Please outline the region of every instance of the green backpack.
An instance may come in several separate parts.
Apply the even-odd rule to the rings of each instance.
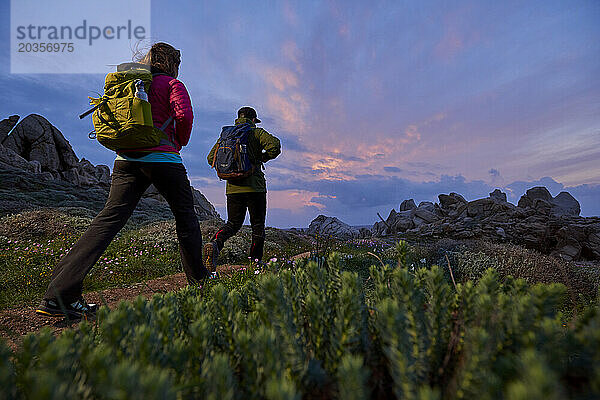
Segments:
[[[173,145],[164,131],[173,120],[172,116],[166,121],[161,128],[156,128],[153,123],[150,103],[136,96],[136,82],[142,81],[146,94],[151,86],[153,76],[149,70],[147,65],[135,63],[125,63],[117,66],[117,72],[110,73],[105,77],[104,95],[98,98],[90,98],[90,104],[95,106],[79,116],[80,120],[91,113],[94,129],[89,135],[90,139],[97,139],[99,143],[113,151],[149,148],[164,144]]]

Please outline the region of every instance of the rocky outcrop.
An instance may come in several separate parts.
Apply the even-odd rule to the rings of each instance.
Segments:
[[[18,154],[12,150],[0,145],[0,167],[9,168],[14,168],[24,170],[29,172],[41,174],[41,164],[37,161],[29,161],[22,157]]]
[[[439,206],[431,202],[421,202],[417,207],[413,199],[402,201],[400,213],[392,210],[388,216],[387,220],[378,222],[373,226],[372,231],[373,235],[378,236],[397,233],[413,229],[414,228],[431,223],[440,219],[441,215],[439,210]]]
[[[409,211],[413,209],[416,209],[417,207],[413,199],[407,199],[409,200],[404,200],[400,205],[399,211]]]
[[[203,194],[195,188],[191,187],[194,199],[194,208],[196,214],[200,220],[204,220],[216,218],[220,218],[220,217],[213,205],[209,202]],[[164,198],[152,184],[144,194],[144,198],[148,199],[152,199],[159,202],[163,204],[167,204],[167,202]]]
[[[220,218],[220,216],[213,205],[206,198],[202,193],[191,186],[192,190],[194,199],[194,207],[197,217],[202,220],[212,219],[216,219]]]
[[[18,115],[14,115],[1,121],[0,122],[0,146],[4,141],[9,133],[17,123],[20,117]]]
[[[104,165],[94,165],[83,157],[80,161],[70,144],[58,129],[40,115],[32,114],[18,122],[19,116],[13,116],[0,122],[0,170],[3,177],[0,187],[0,214],[41,206],[50,207],[89,207],[95,211],[107,198],[111,180],[110,168]],[[169,214],[166,202],[153,187],[142,198],[136,209],[140,219],[155,219],[156,215],[161,216]],[[219,218],[219,214],[206,198],[198,191],[192,188],[194,199],[194,207],[199,220]],[[10,195],[11,186],[17,192],[22,188],[22,193]],[[41,193],[51,193],[46,196]],[[160,212],[155,211],[160,208]]]
[[[572,215],[577,216],[580,212],[580,204],[576,199],[567,192],[562,192],[554,198],[545,187],[535,187],[528,190],[520,199],[517,206],[524,208],[534,208],[545,214],[551,213],[557,216],[565,215],[566,216]]]
[[[312,236],[316,235],[325,236],[330,236],[339,239],[345,240],[360,237],[361,233],[358,229],[351,226],[341,221],[335,217],[329,217],[324,215],[320,215],[310,223],[307,233]]]
[[[517,206],[508,202],[506,194],[497,189],[486,198],[470,201],[466,201],[461,195],[454,193],[438,195],[439,204],[423,202],[416,208],[398,212],[392,209],[387,220],[375,223],[372,229],[373,235],[380,236],[400,233],[435,238],[447,237],[457,239],[468,239],[479,238],[497,241],[509,241],[569,260],[600,260],[600,217],[583,218],[579,216],[580,206],[577,200],[567,192],[562,192],[554,198],[545,187],[535,187],[530,189],[520,199]]]
[[[95,166],[85,159],[79,160],[69,143],[59,130],[43,117],[35,114],[31,114],[20,121],[5,138],[3,142],[3,154],[12,151],[27,161],[38,163],[40,170],[36,172],[44,173],[41,177],[45,179],[59,179],[75,184],[73,185],[90,187],[99,185],[108,187],[110,183],[110,171],[108,167],[103,165]],[[1,160],[6,160],[7,154],[3,155]],[[13,156],[12,165],[16,167]]]
[[[69,143],[58,129],[51,124],[43,117],[39,115],[33,114],[26,117],[17,124],[11,133],[2,144],[7,148],[12,150],[27,160],[35,160],[40,163],[43,171],[47,171],[53,173],[59,173],[59,171],[65,171],[76,167],[79,161],[75,153]]]
[[[489,194],[489,198],[496,201],[503,202],[507,202],[507,197],[506,193],[501,192],[499,189],[495,189],[492,193]]]

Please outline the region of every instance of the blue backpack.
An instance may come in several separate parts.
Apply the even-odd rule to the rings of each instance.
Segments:
[[[255,167],[252,163],[249,154],[248,138],[254,132],[250,124],[241,124],[239,125],[223,127],[220,137],[217,142],[217,147],[213,159],[213,163],[212,167],[216,169],[217,175],[220,179],[231,180],[236,180],[243,179],[252,175],[255,171]]]

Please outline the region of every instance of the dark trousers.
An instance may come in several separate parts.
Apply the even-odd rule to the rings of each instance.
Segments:
[[[227,195],[227,222],[215,235],[213,239],[217,244],[220,250],[224,247],[224,242],[239,231],[244,221],[247,209],[249,213],[252,232],[252,242],[249,255],[253,261],[257,259],[262,260],[264,247],[265,235],[266,201],[266,193],[240,193]]]
[[[155,163],[124,161],[115,161],[109,195],[103,210],[96,216],[89,227],[68,253],[59,262],[53,270],[52,278],[44,297],[46,299],[55,299],[59,297],[67,304],[81,297],[84,278],[106,249],[114,237],[125,224],[133,212],[142,195],[151,183],[164,196],[174,214],[181,258],[188,281],[193,282],[204,278],[210,274],[202,263],[202,237],[198,221],[194,211],[193,196],[184,166],[178,163]]]

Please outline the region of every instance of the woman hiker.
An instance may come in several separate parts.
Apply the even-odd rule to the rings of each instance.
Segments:
[[[148,100],[151,104],[154,125],[160,127],[173,115],[175,124],[171,123],[164,130],[170,140],[169,144],[162,144],[157,147],[118,152],[114,165],[109,195],[103,210],[94,218],[87,230],[55,267],[48,287],[36,313],[46,316],[66,316],[76,318],[95,314],[97,306],[86,302],[82,296],[82,287],[84,278],[106,249],[114,237],[126,223],[146,189],[153,184],[167,201],[175,217],[181,258],[188,281],[192,283],[211,276],[202,261],[202,240],[200,228],[194,209],[192,191],[179,151],[188,143],[192,128],[193,115],[191,102],[185,85],[177,79],[180,62],[180,51],[165,43],[155,43],[140,62],[149,66],[153,75],[152,84],[148,92]]]

